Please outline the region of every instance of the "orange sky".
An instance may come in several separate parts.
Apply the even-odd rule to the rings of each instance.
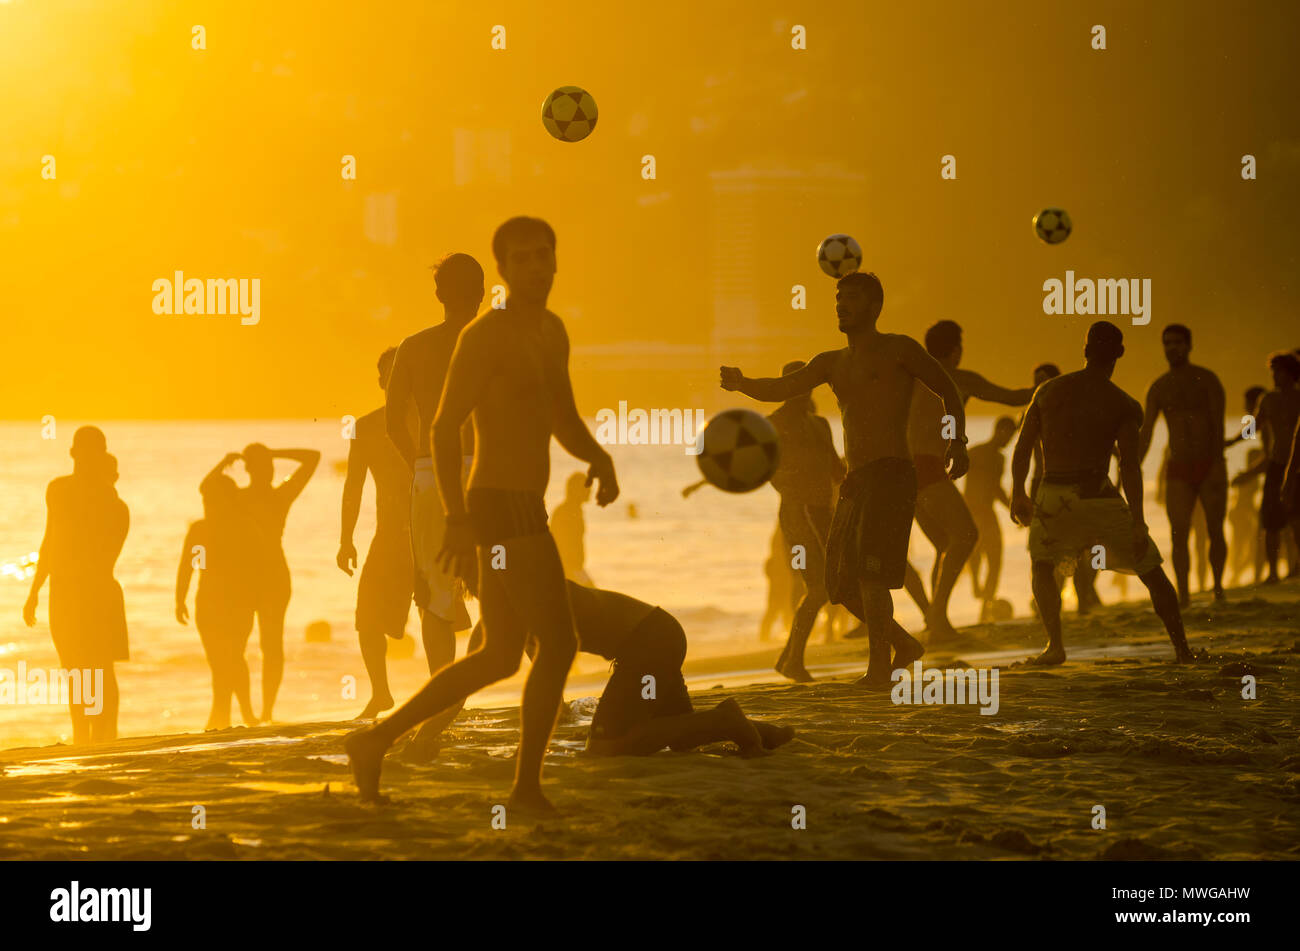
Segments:
[[[832,4],[775,2],[615,4],[243,2],[0,0],[0,251],[6,339],[0,350],[0,417],[15,418],[336,417],[378,403],[373,367],[378,352],[440,316],[427,265],[448,250],[471,252],[496,280],[489,244],[493,227],[514,213],[546,216],[560,236],[553,306],[569,324],[579,406],[590,415],[606,405],[719,407],[736,400],[716,390],[716,365],[731,361],[757,376],[836,344],[832,281],[816,270],[815,245],[832,231],[853,233],[886,290],[882,329],[919,334],[947,316],[967,327],[966,365],[1018,386],[1041,359],[1077,366],[1087,318],[1043,315],[1043,280],[1065,276],[1152,279],[1153,324],[1126,328],[1130,348],[1116,379],[1139,396],[1160,367],[1159,326],[1179,320],[1196,331],[1194,358],[1219,370],[1230,393],[1262,380],[1268,350],[1300,345],[1294,311],[1300,135],[1294,101],[1295,5],[1169,2]],[[261,279],[261,320],[153,314],[151,282],[179,269],[194,277]],[[602,110],[595,135],[576,146],[551,140],[538,117],[545,94],[564,83],[587,87]],[[1045,247],[1032,236],[1030,216],[1048,204],[1068,208],[1077,230],[1063,246]],[[808,286],[808,311],[790,309],[790,287]],[[1258,181],[1241,181],[1242,154],[1258,157]],[[940,180],[940,156],[956,155],[958,180]],[[1090,27],[1106,25],[1108,50],[1090,49]],[[807,26],[808,50],[791,50],[790,28]],[[357,156],[357,181],[340,178],[344,154]],[[641,179],[642,155],[656,156],[657,180]],[[192,25],[205,26],[207,50],[191,49]],[[490,48],[493,25],[506,26],[506,50]],[[57,179],[40,177],[45,154],[55,156]]]

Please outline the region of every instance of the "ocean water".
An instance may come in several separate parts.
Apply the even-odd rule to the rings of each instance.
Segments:
[[[349,578],[336,567],[343,474],[348,445],[336,419],[318,421],[100,422],[119,464],[118,493],[131,509],[131,529],[115,572],[125,592],[132,659],[117,666],[123,699],[118,729],[124,735],[202,730],[210,703],[210,678],[193,622],[183,627],[173,617],[173,587],[186,528],[202,513],[197,483],[223,455],[256,440],[273,447],[309,447],[322,451],[322,464],[289,515],[284,541],[295,589],[286,616],[286,673],[275,715],[284,721],[344,718],[358,713],[370,694],[353,627],[357,576]],[[683,500],[679,490],[699,478],[696,461],[679,446],[611,446],[623,494],[607,510],[587,505],[587,569],[595,583],[661,605],[683,621],[694,657],[759,649],[758,626],[766,601],[765,563],[777,510],[777,495],[768,487],[738,496],[706,488]],[[55,667],[58,661],[48,632],[48,586],[42,592],[36,627],[26,628],[20,616],[30,581],[21,562],[38,548],[44,524],[44,489],[49,480],[72,469],[67,449],[78,422],[58,421],[57,439],[43,439],[39,423],[0,423],[0,496],[7,502],[0,510],[0,667]],[[0,704],[0,748],[67,741],[70,730],[65,707]],[[1003,513],[1005,550],[1000,594],[1023,616],[1030,600],[1025,534]],[[425,682],[427,670],[419,647],[412,657],[389,660],[390,683],[399,702]],[[1152,484],[1162,447],[1158,441],[1148,457],[1148,520],[1163,553],[1168,554],[1168,532]],[[554,444],[548,509],[559,502],[565,477],[582,466]],[[579,655],[569,697],[592,694],[591,677],[608,666],[601,658]],[[967,576],[960,578],[950,612],[956,625],[975,622],[978,612]],[[357,550],[364,554],[373,530],[373,488],[368,481],[355,537]],[[472,705],[517,701],[522,675],[479,695]],[[914,531],[911,559],[927,578],[934,552],[919,531]],[[894,593],[897,617],[911,631],[922,627],[915,607],[902,591]],[[255,708],[260,709],[257,636],[254,632],[247,654],[253,675]],[[305,642],[307,624],[324,620],[333,632],[328,643]],[[992,418],[973,417],[969,425],[972,444],[991,434]],[[343,696],[343,678],[356,677],[357,699]],[[412,609],[406,630],[418,643],[419,619]],[[1105,601],[1116,597],[1105,576],[1098,587]],[[287,474],[293,464],[278,463],[277,480]],[[778,646],[785,632],[775,631],[769,645]],[[837,419],[832,423],[839,446],[843,438]],[[244,483],[241,465],[231,471]]]

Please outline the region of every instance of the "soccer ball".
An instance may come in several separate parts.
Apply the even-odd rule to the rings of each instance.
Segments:
[[[1004,622],[1013,618],[1014,611],[1013,606],[1007,601],[1003,599],[997,599],[992,603],[991,614],[992,620],[996,622]]]
[[[839,279],[858,270],[862,261],[862,253],[859,244],[850,236],[843,234],[834,234],[824,239],[818,248],[817,256],[819,265],[824,272],[834,278]]]
[[[585,139],[595,128],[598,116],[597,106],[593,98],[586,90],[576,86],[563,86],[556,89],[547,96],[542,107],[542,117],[545,128],[556,139],[567,142],[576,142]]]
[[[1047,244],[1057,244],[1063,242],[1070,236],[1072,229],[1072,223],[1069,215],[1065,210],[1056,208],[1047,208],[1034,217],[1034,228],[1039,238]]]
[[[776,468],[779,456],[778,438],[772,424],[762,415],[748,409],[731,409],[714,416],[707,424],[700,437],[701,452],[696,457],[701,473],[711,484],[727,492],[740,493],[754,490],[768,481]]]

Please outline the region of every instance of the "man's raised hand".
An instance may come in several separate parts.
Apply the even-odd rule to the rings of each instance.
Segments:
[[[740,368],[724,366],[720,368],[720,384],[722,389],[729,391],[734,391],[739,389],[743,381],[743,375]]]

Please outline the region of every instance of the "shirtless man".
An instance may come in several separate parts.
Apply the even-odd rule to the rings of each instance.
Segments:
[[[398,348],[386,390],[385,427],[389,438],[408,467],[411,476],[409,511],[411,550],[414,560],[414,597],[421,616],[422,638],[430,675],[455,659],[455,631],[467,630],[470,625],[463,598],[463,587],[436,563],[445,527],[434,472],[431,445],[432,426],[455,345],[463,328],[473,319],[484,296],[483,270],[475,259],[464,253],[451,253],[433,266],[436,294],[444,309],[444,321],[405,338]],[[471,432],[462,433],[462,455],[466,464],[474,452]],[[411,431],[411,416],[416,418],[415,435]]]
[[[1269,584],[1278,582],[1278,558],[1282,532],[1290,525],[1294,532],[1300,533],[1300,513],[1289,511],[1282,490],[1300,410],[1300,362],[1293,354],[1280,352],[1269,356],[1269,366],[1274,382],[1274,389],[1261,396],[1255,412],[1257,430],[1263,439],[1265,458],[1236,476],[1232,483],[1239,486],[1253,476],[1264,473],[1263,497],[1260,506],[1260,523],[1264,532],[1268,574],[1264,581]],[[1292,564],[1290,574],[1296,574],[1296,566]]]
[[[777,671],[798,683],[814,680],[804,664],[805,648],[817,618],[828,598],[825,585],[825,548],[831,521],[834,485],[844,477],[845,466],[836,449],[828,420],[817,414],[809,394],[802,394],[785,402],[767,417],[777,433],[781,450],[777,468],[769,481],[780,497],[778,519],[785,546],[783,557],[790,560],[796,545],[802,550],[804,595],[797,607],[787,642],[775,665]],[[783,377],[804,368],[804,361],[792,361],[782,368]]]
[[[1149,449],[1157,416],[1164,413],[1169,439],[1169,458],[1166,474],[1165,505],[1170,524],[1172,557],[1180,606],[1190,605],[1188,544],[1194,510],[1198,499],[1204,512],[1209,541],[1209,559],[1213,576],[1215,600],[1224,600],[1222,581],[1227,549],[1223,526],[1226,511],[1228,483],[1224,451],[1225,392],[1217,376],[1210,370],[1190,363],[1191,331],[1181,324],[1171,324],[1162,331],[1162,342],[1170,370],[1155,381],[1148,391],[1140,436],[1139,459],[1144,459]]]
[[[1039,665],[1061,664],[1065,659],[1060,616],[1060,595],[1055,575],[1056,562],[1076,558],[1082,550],[1088,558],[1094,546],[1101,546],[1107,569],[1136,573],[1150,592],[1153,607],[1167,629],[1178,662],[1191,661],[1176,594],[1160,566],[1163,558],[1150,538],[1144,518],[1140,444],[1141,406],[1110,381],[1117,361],[1124,353],[1121,330],[1107,321],[1097,321],[1088,330],[1084,369],[1049,380],[1039,387],[1028,410],[1012,460],[1012,516],[1019,524],[1028,525],[1033,593],[1049,637],[1047,649],[1027,663]],[[1041,438],[1045,475],[1033,502],[1024,491],[1034,446]],[[1120,455],[1120,474],[1127,505],[1107,479],[1112,447],[1118,443]]]
[[[1001,531],[995,507],[998,502],[1009,509],[1010,503],[1001,482],[1005,469],[1004,450],[1016,432],[1016,421],[1004,415],[996,421],[993,436],[989,442],[973,446],[969,449],[970,467],[965,481],[964,497],[978,529],[979,538],[969,564],[974,596],[982,602],[980,622],[992,620],[1000,574],[1003,550]],[[982,585],[978,577],[981,561],[987,562],[987,571]]]
[[[367,474],[374,480],[376,509],[375,529],[358,582],[355,622],[363,662],[371,684],[371,698],[357,719],[370,719],[393,705],[386,669],[387,638],[403,639],[412,598],[411,551],[409,520],[410,471],[386,432],[386,412],[383,406],[356,419],[354,438],[350,442],[342,499],[340,544],[336,559],[337,566],[351,578],[359,557],[353,540]],[[390,379],[397,348],[389,348],[378,358],[379,388],[385,389]]]
[[[925,618],[933,644],[951,640],[957,635],[948,618],[948,607],[953,588],[978,540],[978,529],[964,499],[945,470],[944,455],[946,443],[942,418],[947,413],[936,395],[917,383],[908,419],[908,441],[917,472],[916,521],[936,546],[936,568],[930,606]],[[942,320],[930,327],[925,336],[926,350],[946,371],[958,388],[963,406],[968,398],[973,397],[1012,406],[1024,406],[1033,395],[1032,387],[1010,390],[991,383],[977,372],[958,368],[963,352],[961,327],[954,321]]]
[[[868,672],[856,682],[861,686],[890,686],[892,669],[909,666],[925,649],[894,621],[891,589],[903,588],[911,526],[916,502],[916,472],[908,448],[906,422],[916,379],[941,396],[946,412],[954,417],[954,437],[945,451],[951,462],[950,478],[960,477],[967,470],[965,416],[959,391],[939,364],[914,340],[904,335],[884,334],[875,327],[883,302],[883,289],[875,274],[856,272],[838,281],[836,303],[839,329],[847,336],[848,347],[818,354],[803,368],[782,378],[748,379],[736,367],[721,367],[721,386],[767,402],[785,401],[828,382],[838,400],[844,427],[848,470],[835,507],[827,545],[827,590],[832,603],[843,604],[866,623],[871,648]]]
[[[403,733],[488,685],[517,672],[528,636],[537,639],[537,653],[526,680],[521,705],[521,737],[509,807],[523,812],[554,813],[540,786],[542,761],[576,649],[573,620],[560,556],[548,528],[543,495],[549,478],[549,448],[552,434],[571,455],[589,464],[588,478],[598,482],[596,502],[603,507],[617,499],[618,489],[612,458],[597,442],[578,413],[568,373],[569,343],[562,321],[546,307],[556,271],[556,241],[552,227],[539,219],[519,217],[506,221],[493,236],[493,252],[509,290],[504,308],[486,310],[463,330],[454,352],[433,426],[435,464],[447,528],[439,558],[443,568],[468,582],[479,598],[484,628],[484,645],[438,672],[413,698],[388,717],[347,737],[346,748],[359,792],[364,799],[377,799],[382,756]],[[476,450],[466,490],[461,489],[461,426],[472,413]]]

